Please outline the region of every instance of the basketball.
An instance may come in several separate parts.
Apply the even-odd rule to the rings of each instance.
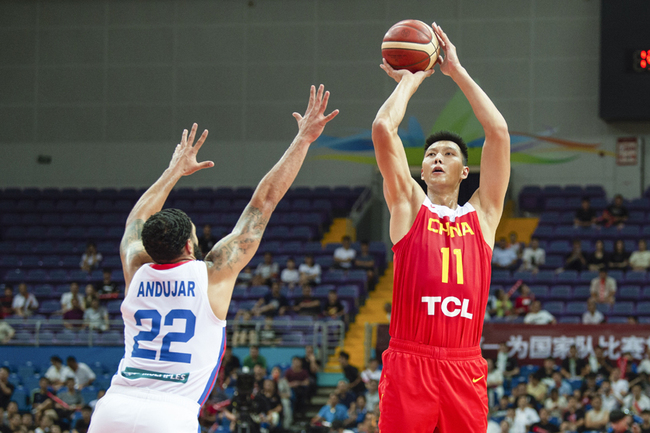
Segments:
[[[431,69],[434,65],[438,57],[439,51],[439,45],[438,40],[430,26],[423,22],[418,20],[403,20],[392,26],[384,36],[382,44],[382,57],[387,61],[389,65],[395,69],[406,69],[413,73]]]

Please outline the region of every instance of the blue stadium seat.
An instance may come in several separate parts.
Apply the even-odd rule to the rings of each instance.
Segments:
[[[626,324],[629,322],[628,321],[627,317],[623,316],[611,316],[607,318],[607,323],[612,324]]]
[[[644,315],[646,316],[650,315],[650,302],[638,302],[636,306],[636,313],[639,315]]]
[[[554,286],[550,288],[548,299],[565,301],[572,298],[571,293],[571,286],[567,285],[557,285],[559,286]]]
[[[558,323],[563,324],[580,324],[581,322],[581,318],[576,316],[564,316],[559,318]]]
[[[606,315],[610,314],[611,310],[611,309],[610,305],[606,304],[597,304],[597,310]]]
[[[555,302],[545,302],[543,305],[543,309],[546,310],[553,315],[556,316],[562,315],[564,311],[564,302],[561,302],[557,301]]]
[[[577,315],[581,316],[586,310],[586,302],[579,302],[576,301],[572,302],[568,302],[565,309],[564,314],[571,315]]]
[[[612,307],[611,314],[617,316],[629,316],[635,314],[634,310],[634,304],[631,302],[622,301],[624,302],[616,302]]]
[[[574,270],[567,270],[557,274],[556,279],[557,282],[568,283],[578,283],[578,272]]]
[[[549,287],[545,285],[530,285],[531,292],[534,294],[537,299],[543,300],[548,298],[549,292]]]
[[[640,286],[636,285],[628,285],[624,286],[621,286],[616,295],[616,299],[625,301],[627,300],[631,301],[635,301],[639,300],[641,292]]]
[[[555,240],[550,243],[547,249],[547,253],[567,254],[571,252],[572,248],[568,240]]]
[[[648,300],[650,300],[650,286],[645,286],[647,287],[644,287],[641,293],[641,299]]]
[[[640,284],[644,284],[646,281],[646,272],[642,271],[641,272],[637,271],[628,271],[625,275],[623,282],[625,283]]]

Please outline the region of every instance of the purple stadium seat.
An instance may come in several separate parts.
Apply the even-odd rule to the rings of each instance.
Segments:
[[[564,312],[564,302],[556,301],[554,302],[545,302],[543,305],[543,309],[546,310],[553,315],[556,316],[562,315]]]
[[[68,282],[69,280],[67,271],[62,269],[55,269],[49,272],[49,281],[55,284],[59,283]]]
[[[567,270],[560,273],[556,275],[556,281],[559,283],[567,283],[571,284],[574,283],[578,283],[578,272],[573,270]]]
[[[246,299],[248,298],[247,293],[247,287],[244,285],[236,285],[233,290],[232,298],[237,300]]]
[[[606,304],[597,304],[597,310],[606,315],[610,314],[611,310],[611,309],[610,305]]]
[[[55,251],[55,243],[51,241],[45,241],[43,242],[38,242],[34,247],[34,252],[40,254],[49,254]]]
[[[551,254],[555,253],[560,254],[567,254],[571,252],[572,248],[568,240],[556,240],[555,241],[551,241],[547,249],[547,254]]]
[[[269,287],[265,286],[252,286],[247,293],[247,298],[249,299],[253,299],[257,301],[259,299],[263,297],[268,293],[269,293]]]
[[[25,277],[25,273],[22,270],[18,269],[13,269],[8,271],[5,273],[4,282],[18,283],[23,281]]]
[[[563,324],[577,324],[581,323],[581,319],[580,317],[572,316],[564,316],[559,318],[558,323]]]
[[[109,314],[118,314],[122,311],[120,310],[122,302],[123,301],[117,300],[112,300],[114,301],[109,301],[106,306],[107,310]]]
[[[0,258],[0,267],[3,268],[11,268],[16,269],[20,267],[20,260],[18,256],[12,255],[5,255]]]
[[[568,285],[558,285],[550,288],[548,299],[553,300],[565,301],[572,298],[571,293],[571,287]]]
[[[628,285],[624,286],[621,286],[617,292],[616,296],[617,302],[618,300],[629,301],[638,301],[640,298],[641,290],[640,286],[636,285]]]
[[[636,306],[636,314],[641,315],[650,316],[650,302],[638,302]]]
[[[534,294],[536,299],[544,300],[548,298],[549,296],[549,287],[545,285],[530,285],[531,292]]]
[[[617,316],[629,316],[635,314],[634,303],[632,302],[621,302],[617,301],[612,307],[611,314]]]
[[[22,256],[20,260],[21,264],[21,268],[31,268],[40,267],[41,265],[41,261],[39,256],[29,255],[27,256]]]
[[[345,280],[345,276],[343,271],[332,269],[324,273],[322,277],[322,284],[337,284],[341,283]]]
[[[625,275],[623,282],[625,283],[640,284],[644,284],[646,281],[646,272],[642,271],[641,272],[637,271],[628,271]]]
[[[543,269],[556,269],[562,267],[564,264],[564,259],[562,255],[547,255],[546,258],[545,262],[543,266],[540,267]]]
[[[632,224],[637,224],[641,225],[645,223],[646,217],[645,213],[646,212],[637,210],[638,211],[630,211],[629,213],[629,217],[627,223]]]
[[[611,316],[607,318],[607,323],[612,324],[624,324],[628,323],[627,318],[628,317],[622,316]]]
[[[591,282],[594,278],[598,277],[598,272],[590,271],[582,271],[579,276],[578,278],[578,282],[581,283],[591,283]]]
[[[52,300],[48,300],[41,302],[39,308],[39,313],[48,315],[60,310],[62,305],[58,302],[60,301]]]
[[[644,287],[641,293],[641,299],[650,300],[650,286],[645,286],[647,287]]]
[[[554,271],[548,270],[541,270],[535,275],[534,279],[536,284],[553,284],[556,280],[555,276],[556,276]]]
[[[319,286],[318,286],[313,289],[312,293],[315,298],[326,299],[330,290],[335,290],[336,288],[334,285],[330,284],[324,284]]]
[[[568,302],[565,309],[564,314],[569,315],[573,315],[582,316],[582,315],[586,310],[586,302],[577,302],[573,301],[575,302]]]

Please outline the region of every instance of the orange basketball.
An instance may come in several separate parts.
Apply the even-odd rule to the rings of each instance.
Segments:
[[[419,20],[405,20],[399,22],[391,27],[385,35],[382,44],[382,57],[387,61],[389,65],[395,69],[406,69],[414,73],[419,71],[428,70],[434,66],[439,54],[439,47],[438,40],[433,31],[432,27]]]

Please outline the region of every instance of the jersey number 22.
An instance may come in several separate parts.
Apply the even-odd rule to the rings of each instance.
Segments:
[[[164,326],[172,326],[175,319],[185,320],[185,332],[168,332],[163,338],[163,342],[161,347],[159,360],[172,362],[191,363],[191,353],[172,352],[169,350],[172,342],[186,343],[194,336],[196,317],[192,311],[184,309],[176,309],[170,311],[165,317]],[[159,335],[162,316],[157,310],[138,310],[134,316],[137,326],[142,326],[142,319],[151,319],[151,327],[150,331],[141,330],[134,338],[132,357],[156,360],[157,350],[144,349],[139,347],[139,341],[152,341]]]

